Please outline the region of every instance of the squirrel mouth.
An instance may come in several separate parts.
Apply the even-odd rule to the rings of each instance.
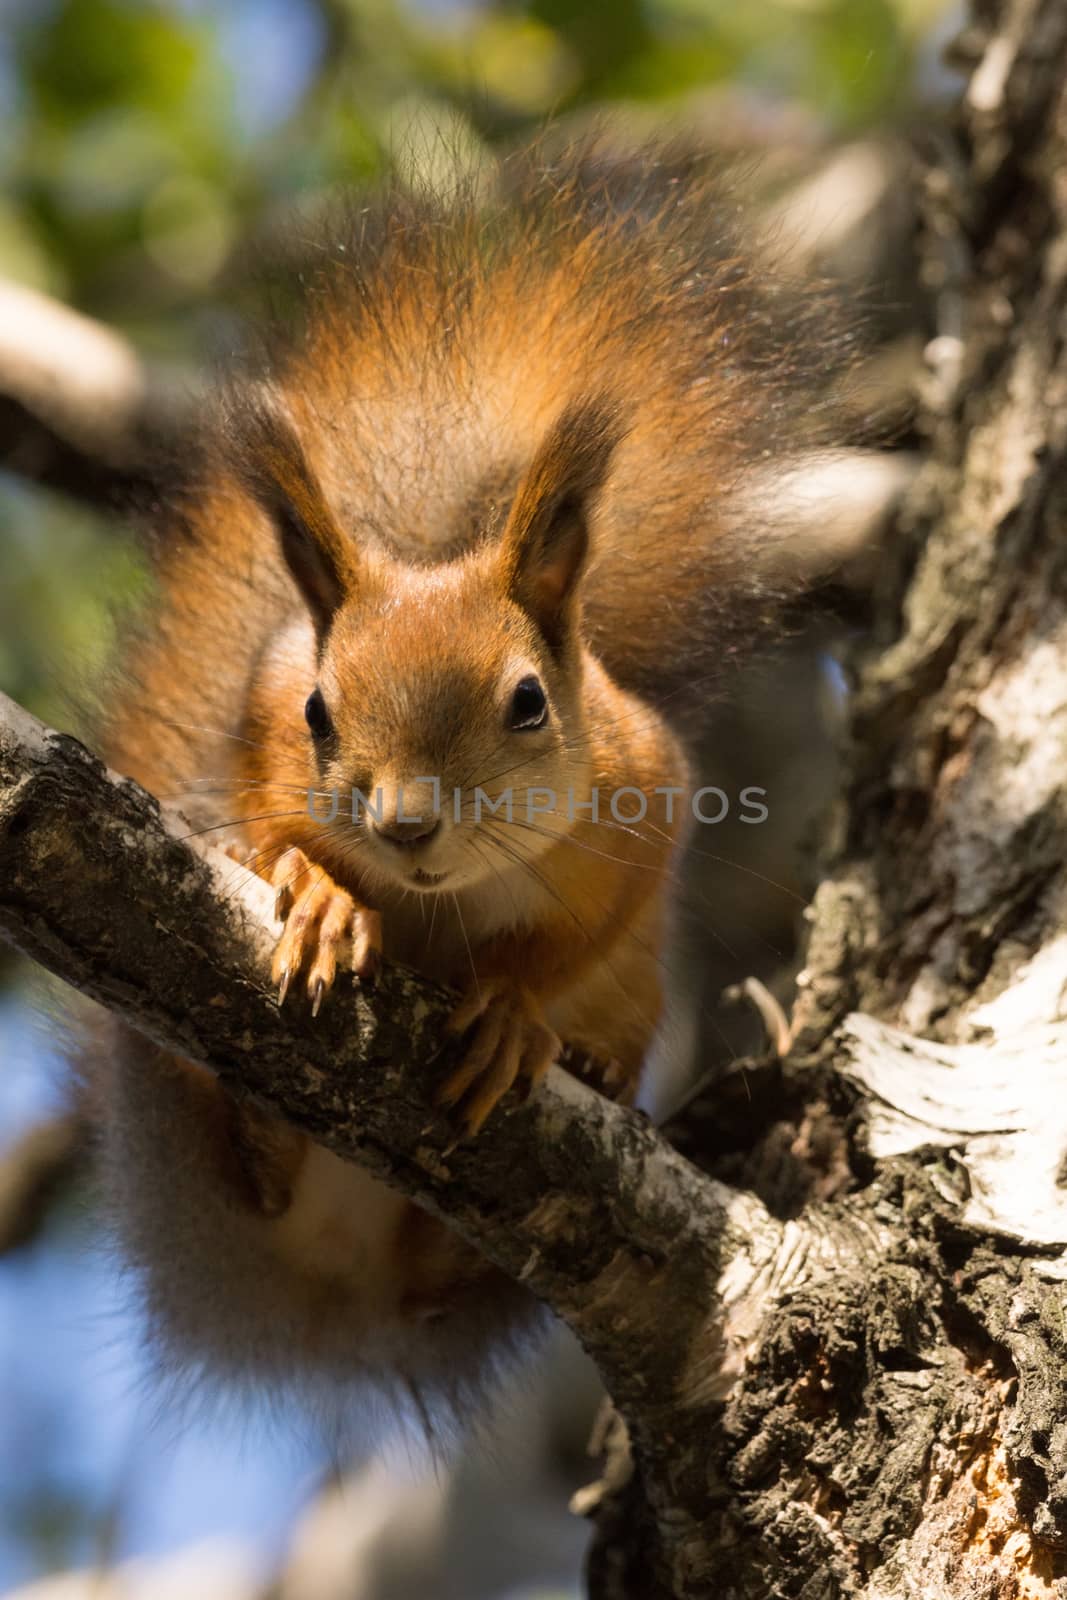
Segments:
[[[431,873],[421,868],[417,868],[413,874],[413,881],[422,886],[432,887],[441,883],[447,875],[446,873]]]

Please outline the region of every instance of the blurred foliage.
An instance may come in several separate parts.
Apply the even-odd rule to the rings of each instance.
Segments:
[[[916,67],[947,0],[532,0],[0,0],[0,274],[34,284],[125,330],[151,360],[192,363],[226,340],[242,259],[296,200],[306,205],[338,185],[372,178],[393,151],[422,150],[424,158],[508,143],[553,115],[616,113],[640,124],[659,117],[729,142],[811,146],[906,118],[915,103]],[[134,570],[129,556],[83,512],[0,480],[0,685],[48,715],[60,715],[62,668],[84,680],[106,619],[100,596],[121,589]]]
[[[132,595],[138,586],[139,568],[132,541],[103,532],[95,516],[15,485],[0,493],[0,688],[52,725],[69,726],[86,708],[96,669],[103,663],[111,631],[111,604],[116,596]]]
[[[843,134],[900,116],[910,104],[916,54],[945,0],[628,0],[511,0],[462,4],[450,0],[60,0],[0,0],[0,195],[0,270],[34,282],[134,331],[152,348],[168,349],[190,334],[178,313],[220,289],[234,247],[285,201],[374,174],[389,151],[421,128],[445,123],[474,143],[497,143],[557,114],[612,104],[683,116],[719,92],[747,97],[754,117],[774,106],[796,106],[823,132]]]

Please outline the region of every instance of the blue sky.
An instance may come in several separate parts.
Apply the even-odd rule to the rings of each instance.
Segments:
[[[0,1259],[0,1559],[0,1591],[39,1573],[41,1552],[33,1527],[42,1507],[69,1508],[75,1536],[61,1551],[72,1564],[97,1558],[94,1520],[117,1514],[115,1555],[162,1553],[202,1539],[223,1536],[249,1541],[270,1561],[284,1549],[294,1518],[319,1481],[323,1463],[311,1448],[277,1430],[219,1412],[212,1418],[162,1406],[140,1344],[140,1317],[101,1242],[101,1232],[91,1215],[63,1219],[39,1245]],[[0,1148],[56,1104],[61,1064],[48,1045],[44,1021],[13,997],[0,1006]]]

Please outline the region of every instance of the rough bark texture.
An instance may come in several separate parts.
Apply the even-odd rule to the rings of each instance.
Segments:
[[[846,767],[825,880],[814,903],[791,1052],[784,1063],[748,1063],[687,1110],[668,1140],[559,1071],[534,1099],[493,1119],[474,1148],[459,1146],[427,1097],[446,1062],[438,1031],[447,997],[396,970],[371,993],[340,994],[317,1025],[276,1010],[265,977],[271,935],[261,893],[231,864],[194,849],[136,786],[110,777],[86,752],[7,707],[0,716],[0,934],[161,1041],[190,1053],[441,1214],[565,1318],[597,1361],[630,1433],[629,1449],[617,1429],[603,1492],[584,1497],[597,1520],[588,1579],[593,1600],[777,1596],[1010,1600],[1067,1595],[1067,941],[1067,540],[1067,6],[1060,0],[983,3],[957,51],[970,76],[955,134],[925,176],[925,262],[939,313],[922,413],[928,448],[877,603],[877,651],[857,666]]]
[[[863,1218],[881,1241],[867,1260],[786,1291],[771,1281],[745,1369],[707,1434],[704,1594],[746,1597],[936,1597],[941,1600],[1067,1595],[1067,935],[1067,538],[1067,7],[1059,0],[981,4],[957,51],[970,76],[954,135],[925,177],[924,261],[939,312],[921,418],[929,445],[877,603],[878,653],[857,664],[844,792],[837,810],[826,878],[814,902],[792,1052],[781,1071],[749,1070],[750,1111],[726,1095],[690,1114],[685,1138],[715,1172],[754,1187],[780,1216],[830,1215]],[[598,1595],[649,1594],[634,1526],[643,1502],[638,1480],[605,1504],[595,1569]]]
[[[759,1321],[766,1284],[800,1286],[831,1264],[855,1264],[881,1245],[878,1223],[842,1214],[831,1233],[821,1216],[788,1226],[773,1218],[759,1199],[705,1177],[647,1122],[556,1069],[532,1100],[497,1112],[474,1144],[456,1144],[456,1129],[432,1105],[432,1090],[450,1064],[441,1034],[450,996],[399,968],[387,969],[372,990],[339,988],[315,1023],[297,1006],[279,1010],[268,977],[276,928],[269,920],[269,890],[228,858],[185,837],[188,828],[130,781],[112,775],[75,740],[49,731],[0,696],[0,936],[159,1042],[214,1067],[237,1092],[260,1096],[324,1144],[366,1166],[447,1219],[569,1324],[597,1363],[628,1426],[643,1487],[641,1563],[653,1591],[694,1595],[705,1563],[705,1446],[708,1430]],[[573,1063],[595,1077],[596,1063]]]

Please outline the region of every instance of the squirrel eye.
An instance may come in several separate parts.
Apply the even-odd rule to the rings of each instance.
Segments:
[[[513,695],[509,717],[510,729],[517,731],[524,731],[538,728],[544,725],[547,718],[547,700],[544,689],[536,677],[530,675],[518,684]]]
[[[316,688],[305,703],[305,717],[313,739],[319,742],[326,740],[334,734],[334,726],[320,689]]]

